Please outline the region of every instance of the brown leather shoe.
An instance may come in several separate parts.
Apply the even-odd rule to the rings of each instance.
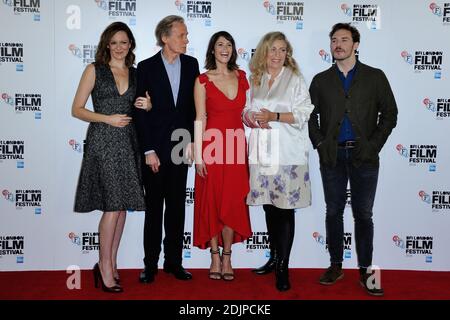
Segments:
[[[360,282],[361,286],[365,289],[368,294],[374,296],[383,296],[384,294],[384,290],[382,289],[380,284],[375,284],[373,280],[371,278],[370,280],[371,274],[364,273],[366,274],[360,274]]]
[[[337,264],[331,264],[331,265],[321,276],[319,280],[319,283],[323,285],[333,285],[335,282],[344,278],[344,274],[341,265]]]

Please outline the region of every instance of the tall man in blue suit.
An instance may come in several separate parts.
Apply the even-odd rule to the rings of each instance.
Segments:
[[[144,234],[145,268],[140,275],[140,282],[145,283],[153,282],[158,271],[158,262],[161,248],[163,217],[163,208],[165,203],[164,222],[165,237],[164,242],[164,271],[173,274],[178,280],[189,280],[193,276],[182,267],[182,253],[185,218],[185,196],[188,164],[185,160],[180,165],[176,158],[186,156],[178,154],[172,158],[172,151],[181,141],[172,141],[172,135],[175,130],[183,130],[190,133],[191,139],[188,143],[193,141],[193,130],[195,115],[195,109],[193,91],[195,80],[199,73],[198,63],[195,58],[185,55],[188,42],[188,32],[183,17],[172,15],[166,17],[159,22],[156,28],[155,33],[158,43],[163,49],[153,56],[139,63],[137,69],[137,97],[144,97],[147,91],[151,98],[152,108],[149,112],[136,108],[135,121],[141,145],[141,150],[145,155],[145,163],[143,175],[147,210],[145,215]],[[186,147],[182,153],[191,147]]]

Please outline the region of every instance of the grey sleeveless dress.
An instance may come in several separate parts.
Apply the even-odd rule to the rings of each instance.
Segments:
[[[141,161],[134,124],[131,122],[128,126],[121,128],[114,127],[104,123],[90,123],[87,132],[86,141],[81,169],[75,199],[74,212],[87,212],[98,210],[109,212],[131,210],[140,211],[145,210],[145,203],[143,189],[141,181]],[[108,65],[95,66],[96,79],[94,88],[91,94],[95,112],[108,115],[117,114],[126,114],[131,115],[136,91],[136,68],[129,68],[129,88],[123,95],[119,94],[112,72]]]

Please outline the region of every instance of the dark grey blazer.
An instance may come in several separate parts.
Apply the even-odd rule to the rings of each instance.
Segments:
[[[336,166],[337,146],[340,127],[345,113],[347,113],[353,127],[356,138],[356,146],[352,154],[352,162],[356,167],[364,163],[376,166],[380,165],[378,154],[385,143],[392,130],[396,126],[398,110],[394,96],[388,81],[383,71],[364,64],[358,61],[356,65],[356,71],[349,91],[346,96],[341,80],[338,75],[336,65],[318,74],[314,77],[310,86],[311,100],[315,107],[309,121],[309,133],[313,146],[318,149],[321,165]]]
[[[177,142],[172,142],[171,139],[172,132],[177,129],[185,129],[189,131],[191,135],[191,141],[193,141],[193,137],[195,114],[194,94],[193,93],[195,80],[199,74],[199,67],[198,62],[195,58],[185,55],[180,55],[181,67],[180,86],[176,105],[174,104],[172,92],[169,79],[163,63],[160,51],[153,56],[139,63],[137,67],[137,97],[144,97],[147,90],[151,98],[152,108],[149,112],[135,108],[134,118],[138,133],[142,152],[154,150],[162,162],[170,161],[170,157],[172,148]]]

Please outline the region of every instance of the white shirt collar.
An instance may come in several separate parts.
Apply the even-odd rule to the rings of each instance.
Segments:
[[[280,72],[275,78],[274,80],[278,79],[283,73],[285,69],[285,66],[283,66]],[[268,78],[266,79],[269,80],[271,79],[271,76],[267,71],[264,73],[264,77]]]

